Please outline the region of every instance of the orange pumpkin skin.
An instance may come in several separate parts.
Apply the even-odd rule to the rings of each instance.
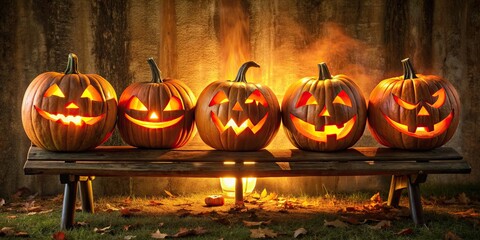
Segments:
[[[261,84],[253,83],[247,83],[245,79],[245,73],[248,68],[252,66],[259,67],[255,62],[246,62],[240,69],[236,79],[233,81],[217,81],[210,84],[203,90],[198,99],[195,116],[198,132],[203,141],[208,145],[218,150],[235,151],[255,151],[264,148],[271,142],[278,130],[280,125],[280,108],[276,96],[270,88]]]
[[[167,149],[178,148],[186,144],[196,133],[194,118],[194,111],[196,102],[196,98],[188,86],[179,80],[171,79],[162,79],[160,72],[154,60],[151,57],[148,61],[152,71],[152,81],[135,83],[125,89],[120,98],[118,108],[118,128],[122,138],[125,142],[133,146],[145,148],[154,148]]]
[[[427,150],[442,146],[451,139],[458,125],[460,117],[460,101],[457,93],[453,86],[446,80],[438,76],[415,74],[413,67],[408,58],[402,61],[405,75],[383,80],[377,85],[371,93],[369,100],[368,115],[368,125],[371,132],[375,139],[380,143],[386,146],[394,148],[413,150]]]
[[[205,198],[205,204],[208,206],[223,206],[224,204],[224,197],[221,195],[212,195]]]
[[[22,105],[22,121],[25,132],[34,145],[52,151],[60,151],[69,152],[82,151],[94,148],[104,142],[111,134],[115,126],[117,111],[117,99],[115,91],[108,81],[96,74],[80,74],[77,69],[78,62],[76,54],[69,54],[67,68],[64,73],[52,72],[42,73],[34,79],[25,92]]]
[[[367,113],[365,100],[359,88],[349,77],[342,75],[331,76],[325,63],[319,63],[319,78],[309,77],[301,79],[290,86],[284,96],[282,103],[282,119],[286,135],[293,145],[302,150],[315,151],[335,151],[345,149],[355,144],[363,134],[366,122]]]

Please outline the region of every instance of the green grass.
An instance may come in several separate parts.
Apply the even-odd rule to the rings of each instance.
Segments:
[[[204,195],[183,196],[172,199],[155,199],[165,205],[158,206],[147,206],[151,199],[137,198],[127,204],[122,197],[98,199],[96,203],[97,214],[91,214],[76,212],[75,221],[89,223],[85,226],[78,226],[71,230],[65,232],[68,239],[123,239],[127,236],[137,236],[133,239],[152,239],[150,235],[158,229],[163,233],[173,235],[181,228],[191,228],[202,227],[209,232],[200,236],[188,237],[188,239],[250,239],[250,230],[258,227],[245,227],[242,221],[264,221],[271,220],[271,224],[261,227],[270,229],[279,234],[276,239],[291,239],[295,230],[303,227],[309,232],[300,239],[444,239],[446,233],[450,231],[463,239],[478,239],[479,233],[478,225],[480,217],[460,218],[454,214],[472,208],[477,214],[480,208],[478,201],[480,190],[474,186],[441,188],[428,186],[421,191],[427,196],[441,197],[448,199],[464,192],[472,201],[468,204],[437,204],[425,206],[425,217],[428,225],[415,227],[410,217],[401,217],[391,220],[391,227],[379,230],[371,229],[377,222],[374,218],[376,213],[363,212],[347,213],[338,211],[343,208],[353,206],[362,206],[369,203],[372,192],[359,192],[348,194],[330,193],[328,197],[303,196],[294,199],[299,202],[307,202],[313,206],[305,208],[300,207],[284,210],[278,201],[261,204],[247,204],[249,211],[229,211],[233,200],[228,200],[226,206],[215,208],[202,207]],[[36,200],[36,206],[41,206],[42,210],[53,209],[53,212],[31,215],[27,215],[22,204],[24,200],[8,203],[0,209],[0,229],[4,227],[12,227],[17,231],[27,232],[31,239],[52,239],[52,235],[59,231],[61,212],[61,202],[48,199]],[[360,220],[367,220],[365,224],[355,225],[348,224],[348,228],[333,228],[324,226],[324,222],[339,219],[341,216],[353,216]],[[142,209],[128,217],[122,217],[119,211],[108,212],[107,203],[117,208]],[[101,228],[111,226],[112,232],[103,235],[94,232],[93,228]],[[396,233],[406,228],[411,228],[414,233],[397,237]],[[192,210],[191,214],[182,217],[177,211],[181,209]],[[409,206],[405,197],[400,205]],[[385,200],[387,195],[382,191],[381,196]],[[128,232],[123,228],[131,224]],[[0,239],[9,239],[9,237],[0,237]]]

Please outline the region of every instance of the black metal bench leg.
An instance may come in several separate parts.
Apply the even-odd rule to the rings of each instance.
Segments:
[[[94,213],[94,201],[93,196],[92,181],[94,177],[80,177],[80,187],[79,185],[80,192],[80,196],[82,204],[82,208],[83,212],[92,213]]]
[[[425,222],[421,200],[420,187],[419,188],[420,183],[422,183],[426,181],[426,176],[428,175],[421,174],[419,175],[413,176],[409,176],[408,181],[408,187],[409,203],[413,221],[417,225],[423,225],[426,223]]]
[[[390,206],[395,207],[399,207],[399,204],[402,192],[403,189],[407,188],[407,177],[405,176],[401,176],[393,175],[391,180],[390,189],[388,197],[388,202],[386,203]]]
[[[65,182],[61,175],[62,182],[66,185],[65,186],[63,203],[62,212],[61,223],[60,227],[62,230],[69,229],[73,227],[74,219],[75,207],[76,199],[78,184],[78,179],[74,176],[73,175],[73,180],[71,176],[64,176],[64,178],[67,178]]]
[[[242,177],[236,177],[235,190],[235,207],[239,207],[242,208],[244,207],[243,190],[243,184]]]

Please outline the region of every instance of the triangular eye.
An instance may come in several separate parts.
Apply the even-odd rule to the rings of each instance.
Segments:
[[[406,109],[410,110],[414,109],[418,106],[418,102],[417,104],[413,104],[405,101],[395,95],[393,95],[393,97],[396,103],[400,106]]]
[[[55,96],[63,98],[65,97],[63,93],[60,88],[59,88],[57,84],[54,84],[48,88],[45,93],[44,96],[45,97]]]
[[[180,99],[174,96],[172,96],[169,101],[165,108],[164,107],[164,111],[171,111],[178,110],[182,110],[184,109],[182,103]]]
[[[428,104],[431,106],[435,108],[438,108],[442,106],[445,102],[446,98],[446,94],[444,88],[441,88],[432,95],[433,97],[437,97],[437,100],[432,104]]]
[[[129,109],[141,111],[148,111],[148,110],[145,106],[137,97],[133,96],[131,99],[127,108]]]
[[[351,107],[352,107],[352,103],[350,98],[347,93],[343,90],[335,97],[333,103],[336,103],[344,105]]]
[[[268,104],[262,93],[257,89],[258,90],[256,90],[250,94],[250,96],[246,99],[245,104],[255,103],[253,102],[255,102],[257,106],[260,104],[264,106],[264,107],[268,107]]]
[[[212,99],[209,105],[210,106],[211,106],[215,105],[229,102],[229,100],[226,95],[223,91],[219,91]]]
[[[296,108],[302,107],[306,105],[309,105],[318,104],[316,100],[313,95],[309,92],[303,92],[296,105]]]
[[[87,98],[93,101],[103,101],[102,97],[101,96],[97,90],[91,85],[89,85],[84,91],[81,96],[81,98]]]

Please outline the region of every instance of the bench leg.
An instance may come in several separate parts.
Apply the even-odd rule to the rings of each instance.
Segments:
[[[66,182],[65,181],[65,186],[63,204],[62,210],[61,223],[60,228],[63,230],[69,229],[73,227],[74,219],[75,207],[78,184],[78,180],[77,179],[73,179]]]
[[[236,177],[235,190],[235,207],[239,208],[243,208],[244,207],[243,190],[243,184],[242,177]]]
[[[413,221],[414,221],[415,225],[424,225],[425,223],[422,204],[421,201],[420,186],[419,188],[420,183],[422,183],[426,181],[426,179],[427,175],[423,174],[418,175],[414,176],[409,176],[408,179],[408,187],[409,203]]]
[[[400,197],[401,199],[401,194],[403,189],[407,188],[407,176],[401,176],[393,175],[391,181],[390,189],[388,197],[388,202],[386,203],[390,206],[395,207],[399,207]]]
[[[92,183],[93,177],[88,176],[90,177],[80,177],[80,196],[82,204],[82,208],[83,212],[92,213],[94,213],[94,203],[93,194]]]

